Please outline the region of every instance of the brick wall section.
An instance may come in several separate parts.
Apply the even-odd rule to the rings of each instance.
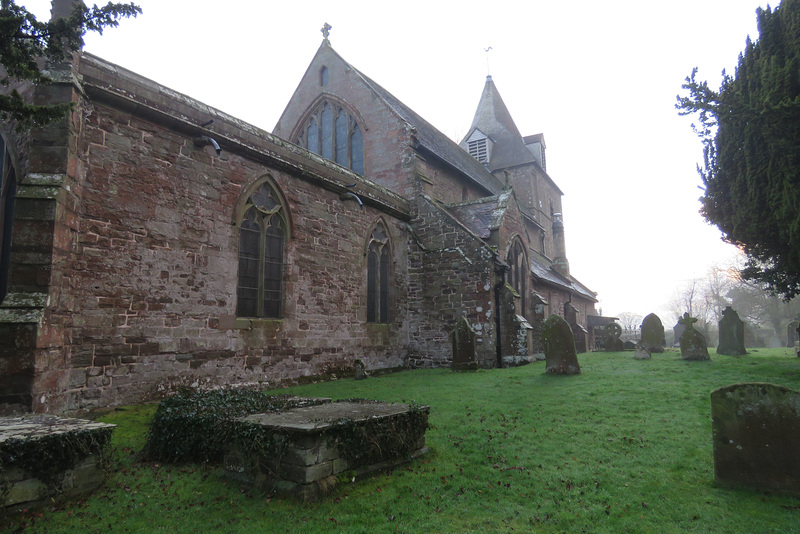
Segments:
[[[460,317],[465,316],[476,332],[476,349],[478,362],[483,367],[494,367],[496,359],[495,319],[494,315],[495,253],[480,240],[462,226],[434,201],[420,194],[414,206],[415,217],[411,224],[413,234],[410,241],[409,271],[410,321],[409,364],[415,367],[429,367],[449,365],[452,357],[450,334]]]

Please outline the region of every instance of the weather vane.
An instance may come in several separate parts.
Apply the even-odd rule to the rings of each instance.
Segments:
[[[322,28],[321,31],[323,35],[324,41],[328,42],[329,38],[330,31],[333,27],[326,22]]]
[[[486,54],[487,72],[487,76],[490,76],[489,56],[489,52],[493,49],[492,48],[490,45],[489,47],[484,49],[484,50]]]

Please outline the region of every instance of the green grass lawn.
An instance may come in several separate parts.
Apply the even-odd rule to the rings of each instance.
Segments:
[[[726,490],[714,486],[709,393],[717,387],[743,381],[774,382],[800,391],[800,361],[790,349],[771,349],[736,358],[712,354],[711,362],[683,362],[675,351],[654,355],[650,361],[635,361],[632,352],[580,354],[583,373],[578,376],[547,376],[542,362],[519,368],[457,373],[446,370],[417,370],[356,381],[349,379],[278,390],[274,392],[338,398],[359,397],[389,401],[416,401],[430,405],[429,455],[391,472],[340,487],[322,502],[302,503],[265,495],[220,479],[216,467],[195,465],[175,466],[137,463],[133,452],[141,449],[154,406],[129,407],[106,414],[100,419],[119,425],[113,437],[121,460],[104,488],[82,501],[57,503],[52,508],[0,520],[10,532],[340,532],[344,533],[405,532],[680,532],[747,533],[800,531],[800,497],[744,489]]]

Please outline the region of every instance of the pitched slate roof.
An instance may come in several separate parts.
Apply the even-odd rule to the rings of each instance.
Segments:
[[[474,201],[448,206],[448,211],[470,230],[474,234],[483,239],[488,239],[490,236],[490,230],[498,204],[498,197],[496,196],[487,197]]]
[[[503,188],[503,183],[484,166],[454,142],[389,92],[360,71],[348,63],[331,47],[330,51],[335,54],[357,74],[371,90],[405,122],[416,131],[416,137],[421,147],[464,174],[492,194],[498,194]]]
[[[549,259],[535,251],[530,250],[531,270],[534,276],[544,282],[565,289],[576,292],[582,296],[593,301],[597,300],[596,294],[573,277],[565,277],[554,269],[552,263]]]
[[[486,82],[471,127],[461,144],[462,148],[466,141],[476,128],[489,137],[493,142],[487,167],[492,171],[513,166],[532,163],[536,161],[530,150],[526,147],[522,137],[499,93],[491,77],[487,76]]]

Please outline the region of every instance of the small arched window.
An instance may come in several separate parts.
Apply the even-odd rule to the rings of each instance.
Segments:
[[[244,208],[243,216],[239,223],[239,257],[237,299],[237,317],[281,318],[283,313],[285,256],[285,246],[287,231],[287,222],[283,208],[279,201],[279,197],[266,181],[249,197]]]
[[[383,224],[379,223],[375,228],[370,237],[370,241],[367,248],[367,323],[389,323],[390,259],[390,246],[388,234]]]
[[[10,265],[12,230],[17,184],[15,169],[4,139],[0,135],[0,304],[4,300],[8,292],[8,285]]]
[[[310,151],[350,169],[360,175],[364,175],[363,133],[355,118],[343,107],[332,102],[324,101],[319,103],[308,118],[295,142]]]
[[[509,274],[509,283],[521,297],[521,308],[523,317],[527,315],[526,304],[526,297],[528,273],[530,269],[527,264],[525,252],[521,240],[517,237],[510,248],[506,259],[510,267]]]

